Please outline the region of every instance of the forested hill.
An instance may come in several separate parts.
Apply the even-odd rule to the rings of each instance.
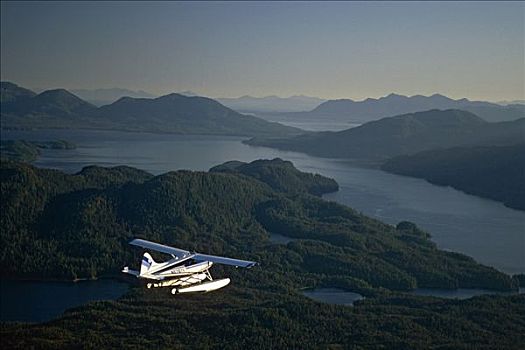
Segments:
[[[298,129],[267,121],[253,116],[240,114],[212,99],[198,96],[188,96],[175,93],[151,99],[124,97],[113,103],[99,108],[96,112],[96,117],[122,126],[127,125],[127,130],[146,130],[156,132],[169,132],[189,134],[253,135],[296,135],[302,132]]]
[[[187,249],[258,261],[260,265],[249,270],[215,266],[214,276],[229,276],[234,283],[224,289],[203,295],[173,296],[166,289],[148,290],[139,285],[118,301],[92,303],[69,311],[57,319],[45,324],[1,324],[2,343],[9,348],[104,347],[150,347],[245,348],[249,345],[261,348],[299,348],[308,349],[355,344],[356,348],[383,347],[403,349],[419,349],[438,345],[444,348],[514,348],[524,340],[525,329],[521,320],[525,303],[524,296],[487,296],[461,301],[412,296],[398,291],[419,287],[516,289],[517,281],[464,255],[438,250],[427,234],[411,223],[403,222],[394,227],[364,216],[349,208],[299,191],[277,192],[253,177],[229,173],[177,171],[156,176],[128,167],[108,168],[90,167],[72,175],[13,162],[2,162],[0,169],[2,203],[0,257],[3,278],[67,279],[118,274],[123,265],[140,262],[141,251],[126,244],[132,237],[140,237]],[[317,286],[338,287],[364,294],[367,298],[353,307],[323,304],[309,300],[301,294],[300,288]],[[269,232],[281,233],[297,239],[285,245],[270,242]]]
[[[468,193],[503,202],[507,206],[518,209],[525,210],[525,142],[517,145],[500,147],[495,146],[489,147],[466,147],[427,151],[408,156],[402,156],[391,159],[382,165],[383,170],[398,174],[423,178],[434,184],[449,186]]]
[[[9,129],[62,128],[78,128],[190,134],[238,135],[249,136],[277,136],[296,135],[303,132],[299,129],[264,120],[253,116],[240,114],[209,98],[184,96],[179,94],[170,94],[156,98],[140,98],[124,97],[113,103],[99,108],[83,100],[65,89],[48,90],[38,94],[8,82],[1,82],[1,127]]]
[[[271,160],[257,160],[250,163],[235,161],[230,161],[214,167],[210,169],[210,172],[224,172],[241,174],[252,177],[267,184],[272,187],[275,191],[292,193],[295,192],[304,192],[319,196],[323,194],[337,191],[340,188],[335,180],[321,175],[301,172],[294,167],[292,162],[283,160],[278,158]]]
[[[415,153],[426,150],[461,146],[490,145],[510,145],[522,142],[525,128],[525,118],[509,122],[489,123],[469,112],[458,110],[431,110],[381,119],[353,128],[337,132],[320,132],[307,134],[289,138],[255,138],[245,142],[251,145],[271,147],[286,150],[296,151],[323,157],[360,159],[382,161],[395,156]]]
[[[275,191],[256,179],[235,174],[180,171],[167,173],[156,177],[132,168],[121,167],[113,169],[90,167],[75,175],[71,175],[12,162],[3,162],[1,168],[2,222],[2,243],[0,250],[3,277],[64,278],[93,277],[109,273],[113,274],[132,258],[127,242],[136,236],[199,251],[250,257],[262,262],[271,270],[286,266],[296,274],[311,274],[317,279],[339,277],[355,285],[401,289],[411,289],[417,286],[438,287],[479,287],[501,289],[511,289],[516,284],[509,277],[462,255],[438,250],[425,233],[414,227],[401,225],[398,229],[361,215],[349,208],[295,191],[289,194]],[[277,232],[291,237],[305,239],[267,255],[268,232]]]

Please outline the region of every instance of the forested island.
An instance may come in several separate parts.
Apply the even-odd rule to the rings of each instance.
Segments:
[[[428,234],[407,221],[391,226],[367,217],[345,206],[323,200],[314,195],[334,188],[312,186],[333,183],[320,176],[301,174],[289,163],[278,160],[227,164],[211,172],[176,171],[157,176],[129,167],[104,168],[92,166],[72,175],[7,160],[1,164],[2,231],[0,250],[2,278],[71,279],[116,275],[124,264],[140,260],[140,251],[130,249],[127,242],[135,236],[183,248],[258,261],[261,265],[248,271],[215,267],[217,275],[226,274],[235,282],[221,292],[175,298],[165,290],[146,290],[139,286],[117,301],[92,303],[69,311],[54,321],[42,324],[1,324],[2,342],[9,347],[73,347],[83,344],[87,347],[170,347],[224,348],[226,339],[237,339],[226,346],[240,349],[255,344],[261,348],[304,348],[337,347],[351,343],[357,348],[383,347],[404,349],[437,346],[444,348],[516,348],[525,341],[525,328],[521,320],[525,311],[525,296],[484,296],[462,301],[415,296],[403,293],[417,287],[458,288],[482,288],[511,291],[518,287],[518,280],[463,255],[437,249]],[[324,304],[312,301],[299,293],[303,287],[337,287],[360,293],[366,297],[354,307]],[[268,232],[274,232],[298,239],[285,245],[271,243]]]
[[[40,149],[62,149],[67,150],[76,148],[76,145],[70,142],[64,140],[46,141],[41,142],[21,140],[2,140],[0,144],[0,158],[3,160],[10,160],[27,162],[31,162],[37,159],[41,152]]]
[[[525,143],[510,146],[470,147],[461,147],[428,151],[408,156],[401,156],[386,161],[382,166],[383,170],[398,174],[423,178],[434,184],[450,186],[467,193],[503,202],[506,206],[525,211]]]

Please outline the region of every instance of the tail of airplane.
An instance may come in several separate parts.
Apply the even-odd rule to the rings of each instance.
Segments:
[[[141,276],[147,273],[153,266],[158,265],[153,259],[149,253],[145,252],[143,256],[141,264],[140,273]]]

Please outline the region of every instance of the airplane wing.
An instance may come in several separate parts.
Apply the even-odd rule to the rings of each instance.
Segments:
[[[193,259],[197,261],[209,261],[220,264],[232,265],[238,267],[245,267],[249,268],[254,266],[258,263],[255,262],[237,259],[197,253],[193,253],[188,251],[176,248],[145,240],[141,239],[134,239],[128,243],[133,245],[176,256],[176,257],[180,258],[188,256],[193,255]]]
[[[196,253],[194,257],[192,258],[198,261],[209,261],[220,264],[232,265],[238,267],[245,267],[249,268],[254,266],[257,264],[256,262],[230,258],[210,255]]]
[[[174,255],[179,258],[180,258],[193,254],[188,251],[176,248],[145,240],[141,239],[133,239],[129,244],[149,249],[163,253]]]

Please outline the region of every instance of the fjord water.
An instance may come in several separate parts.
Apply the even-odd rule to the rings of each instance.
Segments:
[[[56,282],[22,281],[2,280],[0,283],[0,321],[9,321],[40,322],[47,321],[59,315],[68,309],[85,304],[90,301],[101,300],[111,300],[116,299],[126,292],[128,288],[128,284],[111,280],[81,281],[76,283],[70,282]]]
[[[435,186],[423,180],[390,174],[376,169],[358,167],[347,161],[312,157],[304,154],[250,146],[242,144],[243,137],[133,133],[109,131],[63,130],[40,130],[36,131],[2,131],[2,139],[50,140],[63,139],[75,143],[78,147],[74,150],[43,150],[42,155],[34,164],[43,167],[55,168],[71,173],[79,171],[82,167],[94,164],[104,166],[127,165],[143,169],[157,175],[172,170],[186,169],[206,171],[213,166],[229,160],[251,161],[257,159],[278,157],[291,161],[302,171],[317,173],[334,178],[341,185],[338,192],[323,197],[347,205],[365,214],[391,224],[404,220],[412,221],[432,234],[433,241],[442,249],[465,253],[480,262],[508,273],[525,273],[525,212],[504,207],[501,203],[465,194],[448,187]]]
[[[505,292],[482,289],[458,289],[454,290],[444,289],[436,289],[418,288],[411,292],[412,294],[422,296],[431,296],[449,299],[468,299],[476,296],[485,295],[508,295],[525,294],[525,288],[521,288],[517,291],[511,292]]]
[[[270,113],[252,113],[248,112],[247,114],[252,114],[263,119],[302,129],[308,131],[339,131],[359,126],[361,123],[352,123],[347,120],[334,121],[333,117],[320,118],[317,116],[308,116],[304,114],[297,116],[295,114],[283,113],[278,113],[274,114]]]

